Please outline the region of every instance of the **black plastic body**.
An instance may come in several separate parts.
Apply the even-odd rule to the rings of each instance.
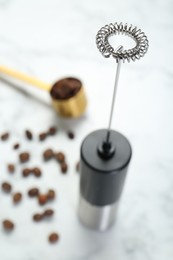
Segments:
[[[126,138],[121,134],[111,129],[110,137],[110,141],[115,148],[115,152],[111,158],[104,159],[99,155],[98,148],[101,142],[105,141],[107,131],[106,129],[102,129],[93,132],[88,135],[84,140],[81,146],[80,172],[81,175],[80,180],[80,192],[83,197],[89,202],[94,205],[101,206],[109,205],[117,201],[121,195],[125,180],[127,171],[132,154],[132,150],[130,144]]]

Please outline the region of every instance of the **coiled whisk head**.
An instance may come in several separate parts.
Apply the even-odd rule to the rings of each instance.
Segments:
[[[124,63],[126,61],[130,62],[131,60],[134,61],[137,59],[139,59],[144,56],[148,49],[148,40],[145,34],[139,28],[138,30],[136,26],[129,25],[126,23],[123,25],[121,22],[120,24],[116,23],[115,24],[111,23],[108,25],[106,25],[99,30],[96,36],[96,43],[99,50],[105,58],[109,58],[111,56],[116,59],[116,63],[117,62],[121,59]],[[132,49],[124,50],[120,47],[117,51],[112,47],[108,41],[109,37],[113,35],[120,35],[118,34],[123,34],[128,36],[132,38],[136,42],[136,46]]]

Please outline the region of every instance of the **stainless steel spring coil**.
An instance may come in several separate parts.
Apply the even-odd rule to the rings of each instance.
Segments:
[[[96,43],[99,50],[105,58],[109,58],[111,56],[116,59],[116,63],[117,62],[121,59],[124,63],[126,61],[130,62],[131,60],[134,61],[137,59],[139,60],[140,58],[144,56],[148,49],[148,40],[145,34],[139,29],[135,26],[129,25],[126,22],[124,25],[121,23],[111,23],[108,25],[106,25],[99,30],[96,36]],[[115,50],[110,44],[108,40],[110,36],[115,35],[120,35],[118,34],[126,35],[132,38],[136,42],[136,46],[134,48],[126,50],[123,50],[123,48],[119,48],[118,50]]]

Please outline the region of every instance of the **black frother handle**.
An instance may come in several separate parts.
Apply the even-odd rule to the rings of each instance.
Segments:
[[[124,184],[128,167],[129,166],[127,166],[121,170],[118,171],[113,173],[108,173],[106,174],[95,171],[93,174],[93,170],[88,168],[84,161],[81,161],[81,172],[80,187],[81,195],[89,202],[94,205],[99,206],[104,206],[112,204],[116,202],[120,198]]]
[[[111,130],[111,142],[115,148],[115,153],[109,158],[103,158],[99,153],[97,149],[102,139],[106,132],[106,130],[97,130],[87,136],[81,146],[80,175],[81,173],[80,184],[80,191],[82,196],[89,202],[94,205],[101,206],[109,205],[116,202],[119,198],[122,192],[123,187],[129,163],[131,158],[132,152],[131,147],[127,139],[121,134],[115,131]]]

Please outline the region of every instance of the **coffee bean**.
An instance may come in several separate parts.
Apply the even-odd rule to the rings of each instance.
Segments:
[[[5,134],[4,132],[1,136],[1,140],[3,141],[6,141],[9,137],[9,133],[7,132]]]
[[[19,192],[18,192],[14,194],[13,197],[13,201],[15,204],[19,203],[22,199],[22,194]]]
[[[11,183],[10,185],[8,182],[3,182],[1,188],[2,186],[2,190],[7,193],[10,193],[12,189]]]
[[[54,212],[52,209],[48,209],[44,211],[43,216],[45,217],[49,217],[53,216]]]
[[[35,222],[39,222],[43,219],[43,215],[41,214],[37,214],[39,213],[33,215],[33,219]]]
[[[50,200],[54,200],[56,195],[54,190],[50,189],[49,188],[47,195],[47,199]]]
[[[44,141],[46,139],[47,135],[47,133],[40,133],[39,135],[39,139],[40,141]]]
[[[75,136],[73,132],[71,131],[69,131],[68,134],[69,139],[74,139]]]
[[[39,193],[39,189],[37,188],[33,188],[28,191],[28,196],[31,197],[38,197]]]
[[[23,163],[29,161],[30,157],[30,154],[28,152],[24,152],[19,154],[19,159],[21,163]]]
[[[28,177],[30,175],[31,171],[29,168],[24,168],[26,169],[23,169],[22,173],[23,177]]]
[[[47,133],[47,134],[52,136],[56,134],[57,130],[57,128],[53,126],[51,127],[50,127]]]
[[[3,226],[5,230],[10,231],[12,231],[14,228],[14,223],[12,221],[8,220],[4,220],[3,222]]]
[[[47,196],[44,194],[40,194],[38,197],[38,201],[40,205],[42,205],[46,204],[47,200]]]
[[[52,149],[48,149],[44,151],[43,156],[44,160],[47,161],[53,158],[54,157],[54,153]]]
[[[16,150],[21,146],[19,145],[21,144],[17,143],[13,145],[13,149]]]
[[[61,171],[63,174],[67,173],[68,169],[68,167],[67,163],[63,162],[62,164],[61,162]]]
[[[36,177],[40,177],[42,173],[41,174],[41,170],[37,167],[35,167],[35,169],[34,167],[32,171],[33,173]]]
[[[56,152],[58,153],[54,153],[54,156],[56,160],[60,163],[63,163],[65,161],[65,157],[64,153],[60,152]]]
[[[28,140],[32,140],[33,138],[32,132],[30,130],[26,130],[25,133],[26,137]]]
[[[49,236],[49,241],[50,243],[54,243],[58,241],[59,239],[59,235],[56,233],[51,233]]]
[[[9,173],[14,173],[15,172],[15,168],[14,164],[8,164],[7,167]]]
[[[80,164],[80,162],[77,162],[76,167],[76,171],[79,172]]]

